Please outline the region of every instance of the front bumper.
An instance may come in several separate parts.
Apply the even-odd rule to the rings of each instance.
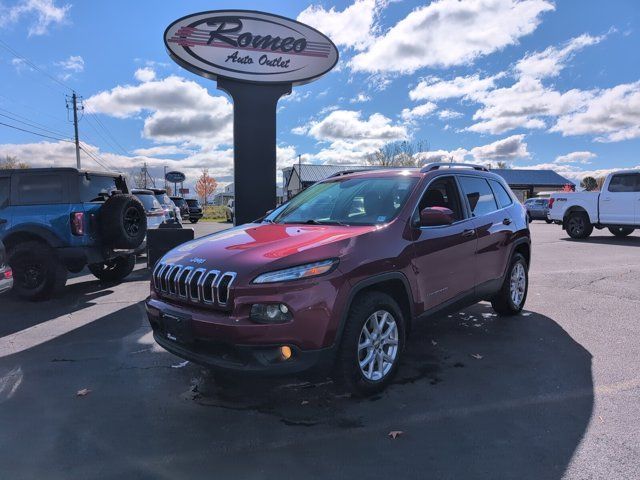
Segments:
[[[229,340],[233,327],[225,329],[223,324],[214,324],[219,330],[217,338],[200,334],[198,325],[202,323],[191,315],[159,301],[149,298],[146,303],[146,309],[156,342],[166,350],[182,358],[213,369],[240,372],[273,375],[285,375],[309,370],[324,371],[331,366],[334,356],[334,347],[310,350],[304,350],[291,343],[283,343],[245,344]],[[280,353],[280,348],[284,344],[292,349],[292,358],[284,359]],[[210,318],[215,319],[217,314],[213,313]],[[265,325],[255,325],[259,328]]]

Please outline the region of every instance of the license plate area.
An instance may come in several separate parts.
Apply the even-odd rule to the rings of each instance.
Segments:
[[[169,340],[180,343],[189,343],[193,342],[192,324],[191,316],[174,313],[167,313],[163,312],[161,316],[164,337]]]

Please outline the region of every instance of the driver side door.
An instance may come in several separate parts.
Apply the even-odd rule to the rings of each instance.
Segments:
[[[466,295],[474,293],[475,271],[475,254],[477,242],[476,232],[472,219],[468,216],[460,194],[458,183],[454,176],[439,176],[432,180],[426,189],[414,214],[413,271],[416,277],[421,302],[425,311],[435,308]],[[419,226],[419,211],[427,207],[442,207],[450,209],[454,214],[454,221],[451,225],[437,226]]]

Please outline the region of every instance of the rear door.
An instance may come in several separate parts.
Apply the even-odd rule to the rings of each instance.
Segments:
[[[476,265],[476,285],[479,286],[501,278],[506,269],[506,264],[509,259],[509,248],[516,228],[514,220],[511,216],[508,206],[499,204],[488,180],[482,177],[465,175],[460,174],[459,180],[468,208],[472,216],[477,234]],[[493,188],[503,188],[499,184]]]
[[[638,194],[637,187],[639,174],[633,173],[620,173],[612,176],[606,190],[600,194],[599,205],[599,216],[600,222],[604,224],[623,225],[630,225],[635,224],[638,199]]]
[[[414,250],[413,266],[421,298],[425,310],[436,307],[463,294],[473,292],[475,279],[474,259],[476,248],[476,237],[472,219],[468,217],[454,176],[440,176],[432,180],[425,192],[414,215],[419,215],[420,210],[427,207],[446,207],[454,212],[455,221],[452,225],[432,227],[419,227],[413,244]]]

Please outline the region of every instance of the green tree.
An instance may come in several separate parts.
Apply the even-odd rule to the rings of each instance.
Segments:
[[[590,191],[597,190],[598,186],[598,182],[597,181],[594,177],[590,176],[587,176],[582,179],[580,186],[587,191]]]

